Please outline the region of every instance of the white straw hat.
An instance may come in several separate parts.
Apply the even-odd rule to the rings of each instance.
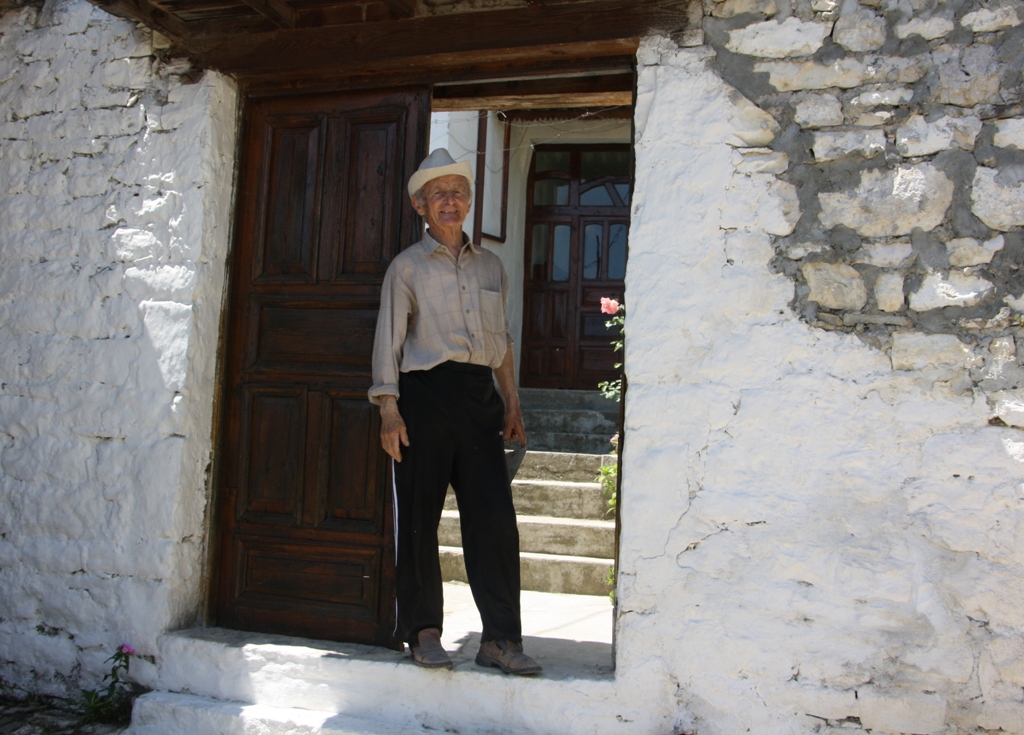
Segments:
[[[467,179],[471,196],[474,190],[472,169],[469,163],[465,161],[457,163],[446,148],[438,148],[431,152],[429,156],[423,160],[419,168],[411,177],[408,184],[408,192],[411,197],[431,180],[448,175],[461,175]]]

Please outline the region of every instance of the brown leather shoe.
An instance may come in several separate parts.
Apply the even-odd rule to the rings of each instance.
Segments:
[[[410,644],[412,656],[414,663],[425,668],[452,668],[452,663],[440,640],[440,631],[435,628],[427,628],[419,632],[417,645]]]
[[[543,669],[534,659],[523,653],[523,644],[505,640],[483,642],[475,659],[477,665],[487,667],[499,667],[505,674],[526,675],[532,675],[539,674]]]

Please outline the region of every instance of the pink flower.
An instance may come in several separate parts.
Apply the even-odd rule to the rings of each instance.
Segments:
[[[119,648],[119,652],[130,656],[137,655],[136,651],[131,645],[127,643],[123,643]]]
[[[605,297],[601,297],[601,312],[607,314],[612,315],[616,314],[620,310],[621,306],[617,300]]]

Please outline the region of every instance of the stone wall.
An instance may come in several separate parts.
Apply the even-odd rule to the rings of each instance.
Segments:
[[[95,684],[115,646],[128,641],[143,654],[153,653],[157,634],[195,619],[206,552],[204,519],[217,346],[228,239],[237,97],[232,84],[214,74],[196,75],[186,64],[165,60],[150,34],[85,2],[58,0],[44,6],[7,9],[0,20],[0,488],[0,676],[41,693],[78,695],[78,687]]]
[[[626,412],[615,684],[551,681],[550,695],[566,702],[559,732],[679,733],[1024,733],[1024,472],[1023,401],[1019,393],[1022,227],[1021,59],[1024,10],[1012,1],[978,2],[725,0],[707,5],[704,44],[681,49],[669,39],[646,38],[639,53],[635,188],[627,285]],[[148,34],[79,0],[55,0],[42,9],[19,7],[0,15],[0,651],[0,675],[41,692],[69,694],[95,683],[106,658],[123,641],[150,655],[160,632],[190,623],[201,606],[211,416],[231,201],[236,95],[230,82],[166,58]]]
[[[915,333],[958,336],[972,353],[970,379],[956,388],[1014,389],[1020,381],[1014,330],[1021,325],[1024,241],[1024,3],[1011,0],[990,3],[826,0],[777,7],[775,0],[709,2],[706,37],[716,50],[722,76],[775,118],[781,128],[773,144],[780,178],[796,186],[802,214],[794,232],[774,243],[779,254],[772,267],[799,281],[792,306],[816,327],[854,332],[907,368],[929,360],[961,364],[965,355],[948,338],[923,339]],[[990,394],[996,415],[1008,424],[1021,426],[1013,397]]]
[[[627,278],[626,411],[620,560],[617,683],[658,677],[675,689],[674,731],[710,735],[738,733],[1024,733],[1024,442],[1020,385],[1024,177],[1021,93],[1024,9],[1014,3],[727,0],[706,4],[705,45],[681,49],[666,39],[647,39],[641,48],[636,124],[637,176]]]

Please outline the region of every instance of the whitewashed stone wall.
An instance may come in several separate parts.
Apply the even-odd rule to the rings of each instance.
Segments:
[[[626,411],[616,684],[659,677],[674,693],[662,712],[677,733],[1024,733],[1024,442],[1020,375],[1023,228],[1021,66],[1024,12],[1017,3],[975,3],[727,0],[707,4],[706,47],[680,49],[667,40],[647,39],[641,49],[636,125],[636,184],[627,279]]]
[[[565,732],[668,733],[1024,733],[1024,447],[1020,360],[1024,108],[1021,98],[1024,11],[1016,0],[933,2],[929,0],[724,0],[707,4],[706,46],[680,49],[668,39],[648,38],[641,47],[636,127],[637,172],[627,287],[627,392],[616,682],[550,682],[549,697],[565,702]],[[163,60],[149,36],[79,0],[7,11],[0,19],[0,641],[0,675],[38,691],[69,695],[96,682],[105,658],[124,640],[151,655],[158,634],[188,623],[200,608],[214,368],[228,238],[236,96],[229,81]]]
[[[156,635],[195,619],[201,592],[214,373],[228,239],[237,97],[233,84],[212,73],[190,80],[185,65],[161,62],[150,34],[81,0],[58,0],[37,8],[9,9],[0,18],[0,548],[0,675],[20,686],[44,693],[77,696],[79,687],[95,685],[116,645],[128,641],[143,655],[154,653]]]

